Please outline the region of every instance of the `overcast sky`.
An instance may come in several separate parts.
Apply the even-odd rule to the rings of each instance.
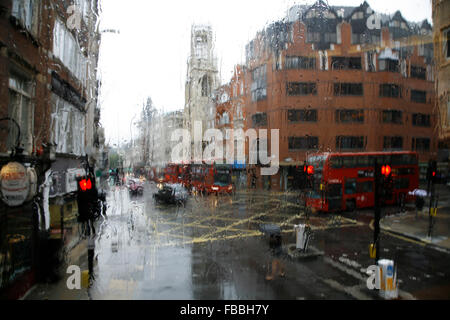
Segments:
[[[302,1],[286,0],[195,0],[167,1],[145,0],[103,0],[102,5],[101,29],[113,29],[120,30],[119,34],[103,33],[99,66],[102,85],[100,100],[102,112],[101,122],[105,128],[107,141],[112,144],[129,139],[132,129],[131,122],[137,120],[144,101],[149,95],[158,109],[168,111],[184,109],[184,85],[186,77],[186,68],[190,47],[190,28],[193,23],[210,24],[215,34],[215,53],[218,59],[222,82],[227,82],[230,78],[234,65],[245,61],[245,44],[269,23],[284,18],[289,8],[295,4],[313,4],[315,0]],[[431,24],[431,0],[369,0],[369,4],[376,12],[390,14],[399,9],[406,20],[415,22],[427,19]],[[364,1],[356,0],[329,0],[329,5],[358,6]]]

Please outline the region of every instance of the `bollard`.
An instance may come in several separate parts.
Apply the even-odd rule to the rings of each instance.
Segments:
[[[395,268],[394,261],[392,260],[382,259],[378,261],[380,273],[380,288],[379,293],[381,298],[388,299],[398,299],[398,293],[397,276]]]
[[[296,249],[306,251],[309,242],[310,236],[310,231],[311,231],[309,226],[305,224],[301,224],[297,225],[294,225],[294,229],[296,233]]]

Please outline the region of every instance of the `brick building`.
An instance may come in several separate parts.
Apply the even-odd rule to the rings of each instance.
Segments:
[[[88,154],[92,163],[102,159],[103,131],[99,124],[100,112],[97,106],[97,95],[99,83],[97,79],[97,66],[100,37],[97,27],[99,0],[7,0],[0,3],[0,118],[13,118],[20,128],[20,146],[23,150],[22,160],[26,166],[36,169],[38,182],[43,188],[39,191],[41,211],[36,224],[30,201],[17,208],[10,208],[1,203],[2,221],[7,221],[1,233],[2,258],[20,256],[21,261],[2,261],[0,288],[5,288],[28,271],[36,270],[35,256],[43,253],[35,250],[36,232],[48,235],[47,240],[55,239],[58,244],[72,242],[77,238],[71,224],[76,222],[76,176],[82,164],[82,157]],[[16,144],[18,130],[11,120],[0,123],[0,157],[2,164],[9,159]],[[13,253],[8,251],[7,239],[12,234],[20,234],[22,248]],[[38,166],[45,154],[51,150],[57,154],[50,167]],[[21,220],[24,231],[14,229],[16,218]],[[51,240],[46,246],[51,246]]]
[[[421,162],[427,162],[430,157],[436,157],[438,145],[436,128],[437,124],[437,112],[435,107],[432,29],[427,21],[417,24],[407,22],[398,11],[393,16],[377,15],[366,2],[357,7],[331,7],[319,0],[313,6],[300,6],[295,17],[271,24],[257,35],[246,47],[245,81],[246,85],[245,103],[246,127],[258,129],[280,129],[280,169],[277,175],[259,177],[259,186],[276,189],[292,188],[299,165],[303,164],[307,154],[318,150],[347,151],[413,150],[419,152]],[[267,141],[270,149],[270,133]]]
[[[435,60],[436,64],[436,86],[437,102],[439,110],[440,119],[439,128],[439,137],[442,143],[445,145],[446,149],[450,149],[450,96],[449,92],[450,84],[450,0],[433,0],[432,4],[433,12],[433,17],[434,31],[433,36]]]

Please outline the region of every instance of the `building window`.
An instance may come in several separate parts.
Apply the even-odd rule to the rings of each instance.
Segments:
[[[252,119],[253,127],[266,126],[267,124],[267,114],[265,113],[259,113],[252,115]]]
[[[415,126],[429,127],[431,126],[430,119],[430,115],[425,114],[415,113],[412,117],[412,124]]]
[[[312,70],[316,68],[316,60],[315,58],[296,56],[287,56],[285,62],[285,68],[288,69],[310,69]]]
[[[446,28],[448,29],[443,30],[443,58],[449,60],[450,58],[450,28]]]
[[[60,153],[79,155],[83,155],[85,152],[85,115],[80,110],[70,103],[53,93],[51,97],[52,107],[51,132],[51,140],[57,144],[56,151]]]
[[[414,90],[412,90],[411,93],[411,101],[413,102],[422,103],[426,103],[426,91]]]
[[[34,84],[31,80],[13,73],[9,77],[9,99],[8,116],[14,119],[20,127],[20,146],[24,148],[26,152],[30,153],[32,148],[32,139],[34,123],[33,124],[34,116],[34,107],[32,101],[34,97]],[[8,135],[7,145],[8,149],[15,147],[18,135],[18,131],[15,125],[11,123]]]
[[[335,70],[351,70],[362,69],[361,58],[359,57],[332,57],[332,69]]]
[[[411,66],[411,78],[416,78],[425,80],[426,78],[426,69],[421,67],[415,66]]]
[[[23,27],[33,34],[33,35],[37,35],[38,19],[38,7],[39,1],[31,0],[12,0],[12,6],[11,15],[17,19]]]
[[[383,123],[387,123],[402,124],[402,111],[394,110],[383,110],[382,115],[382,117]]]
[[[364,110],[362,109],[352,110],[354,109],[338,109],[340,110],[336,110],[336,122],[339,123],[364,123]]]
[[[286,89],[287,95],[291,96],[304,95],[317,95],[317,92],[316,83],[312,82],[288,82],[286,85]]]
[[[311,109],[302,110],[290,109],[292,110],[288,110],[288,118],[289,122],[295,123],[296,122],[317,122],[317,110],[313,109],[309,110]]]
[[[380,97],[400,98],[401,98],[401,90],[399,86],[395,84],[380,84],[379,89],[379,93]]]
[[[337,96],[343,96],[347,95],[358,96],[362,96],[363,94],[363,87],[362,83],[335,83],[334,86],[334,95]]]
[[[380,43],[381,37],[379,34],[358,33],[357,33],[352,33],[352,40],[351,38],[352,44],[363,44],[367,43],[376,44]]]
[[[262,65],[252,71],[252,80],[253,82],[251,88],[252,101],[257,101],[266,99],[267,95],[267,82],[266,73],[266,65]]]
[[[54,38],[53,41],[53,53],[71,72],[74,76],[84,83],[86,81],[87,59],[82,52],[75,38],[62,22],[57,19],[55,22],[53,33]]]
[[[401,150],[403,147],[403,137],[397,136],[386,136],[384,137],[383,148],[385,150]]]
[[[412,138],[412,150],[417,151],[429,151],[430,149],[430,139],[428,138]]]
[[[307,32],[307,41],[306,41],[307,43],[316,42],[320,42],[320,33],[318,32]]]
[[[379,70],[382,71],[395,72],[399,72],[399,62],[398,60],[390,59],[379,59]]]
[[[343,149],[363,150],[365,147],[365,137],[363,136],[337,136],[336,139],[336,149],[340,150]]]
[[[318,147],[318,141],[319,141],[318,137],[315,137],[307,136],[305,137],[289,137],[288,139],[288,143],[289,151],[317,149]]]
[[[325,42],[336,43],[337,41],[337,34],[335,33],[324,33],[324,40]]]

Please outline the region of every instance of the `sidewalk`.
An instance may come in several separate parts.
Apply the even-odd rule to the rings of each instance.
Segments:
[[[450,253],[450,207],[448,206],[438,208],[436,217],[433,217],[433,226],[431,240],[428,236],[429,222],[429,215],[428,208],[424,208],[417,216],[415,210],[388,216],[381,219],[380,226],[382,230],[416,240],[441,250],[444,250]]]

